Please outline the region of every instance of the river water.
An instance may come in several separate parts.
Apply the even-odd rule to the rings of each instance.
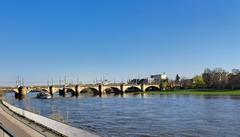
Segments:
[[[240,96],[204,96],[196,95],[198,96],[190,95],[156,95],[136,94],[138,95],[129,94],[122,96],[107,96],[99,97],[81,96],[77,98],[75,97],[64,97],[55,96],[55,98],[43,100],[34,98],[37,93],[29,93],[28,97],[22,100],[16,100],[13,93],[9,93],[4,97],[8,102],[16,106],[42,115],[63,122],[72,126],[90,131],[102,136],[136,137],[161,136],[192,136],[215,137],[233,136],[240,137]]]

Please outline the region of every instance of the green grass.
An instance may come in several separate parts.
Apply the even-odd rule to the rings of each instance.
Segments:
[[[150,91],[144,92],[144,93],[152,95],[227,95],[236,96],[240,96],[240,90],[176,90],[174,91]]]

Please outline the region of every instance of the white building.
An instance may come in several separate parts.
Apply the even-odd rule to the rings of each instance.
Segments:
[[[162,80],[166,80],[167,78],[167,76],[164,72],[163,74],[151,75],[151,79],[153,80],[150,80],[154,83],[161,83]]]

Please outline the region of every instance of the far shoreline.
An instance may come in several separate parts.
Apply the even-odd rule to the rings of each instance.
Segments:
[[[1,101],[4,97],[6,93],[7,93],[9,92],[5,90],[1,90],[0,88],[0,99]]]
[[[240,96],[240,90],[213,90],[197,89],[184,89],[180,90],[176,90],[160,91],[153,91],[137,92],[130,92],[125,94],[139,94],[143,93],[151,95],[221,95],[225,96],[223,95],[230,96]]]

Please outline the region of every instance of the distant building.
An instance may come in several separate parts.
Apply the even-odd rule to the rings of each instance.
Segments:
[[[143,79],[140,79],[138,82],[138,84],[148,84],[149,82],[147,78]]]
[[[127,83],[130,84],[137,84],[138,80],[139,79],[131,79],[130,81],[129,79]]]
[[[151,75],[152,83],[161,83],[162,81],[167,79],[167,76],[164,72],[163,74]]]
[[[181,81],[181,86],[184,88],[192,88],[195,82],[193,79],[184,79],[182,80]]]
[[[147,78],[143,78],[145,79],[133,79],[128,81],[128,84],[139,84],[137,85],[144,84],[148,84],[149,82]]]

